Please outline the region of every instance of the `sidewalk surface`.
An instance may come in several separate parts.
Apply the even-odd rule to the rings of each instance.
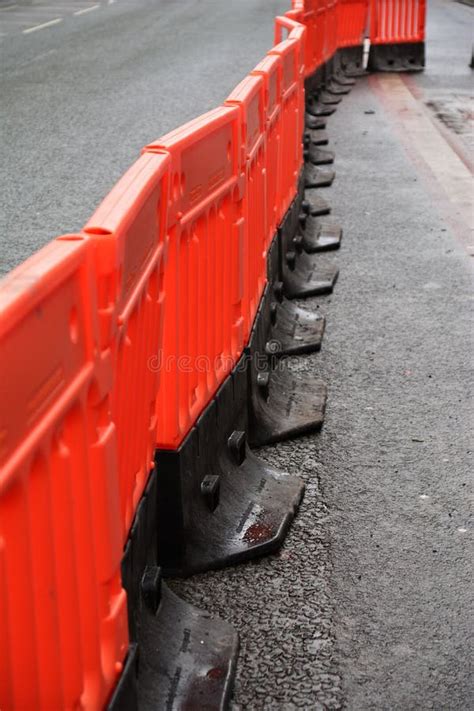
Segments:
[[[242,644],[233,708],[250,709],[459,710],[474,708],[474,691],[470,663],[472,632],[472,521],[468,510],[474,417],[470,390],[473,346],[472,297],[472,122],[471,36],[474,13],[468,6],[448,0],[432,0],[429,7],[426,73],[415,77],[375,76],[361,79],[327,124],[338,172],[334,186],[324,192],[345,232],[341,251],[320,261],[336,261],[341,271],[333,296],[304,302],[328,317],[322,352],[297,363],[305,378],[322,377],[328,382],[330,399],[323,433],[261,450],[261,455],[282,469],[305,477],[307,486],[304,502],[281,553],[255,562],[173,583],[174,589],[186,599],[235,624]],[[3,272],[59,232],[78,229],[145,143],[221,101],[271,44],[272,17],[288,7],[289,0],[267,0],[154,2],[139,0],[118,3],[63,23],[28,35],[28,45],[19,43],[13,21],[0,39],[6,63],[0,85],[3,109],[0,119],[9,136],[0,149],[3,162],[0,196],[9,205],[1,232]]]

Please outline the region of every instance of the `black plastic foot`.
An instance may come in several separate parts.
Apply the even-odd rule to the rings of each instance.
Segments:
[[[311,145],[318,146],[327,145],[329,141],[328,134],[323,130],[307,130],[305,133],[305,137],[307,136]]]
[[[311,215],[303,214],[301,217],[301,225],[303,240],[302,244],[305,251],[309,253],[315,253],[338,249],[340,246],[342,238],[342,228],[338,225],[329,223],[322,221]]]
[[[406,43],[379,45],[371,45],[369,57],[369,69],[373,71],[390,72],[418,72],[423,71],[425,64],[425,46],[422,41],[417,43]]]
[[[326,128],[326,122],[324,118],[319,118],[313,115],[306,112],[305,115],[305,125],[307,129],[314,130],[322,130]]]
[[[333,106],[325,105],[318,103],[306,104],[306,112],[314,117],[329,116],[336,112],[336,108]]]
[[[283,283],[284,285],[284,292],[287,298],[302,298],[310,296],[324,295],[332,292],[338,277],[339,269],[334,265],[320,266],[318,262],[311,256],[304,252],[294,258],[294,253],[288,252],[286,256],[287,263],[287,267],[284,271]]]
[[[326,90],[319,92],[318,100],[321,104],[330,106],[337,105],[342,101],[342,97],[338,95],[331,93]]]
[[[267,334],[267,339],[265,345],[265,350],[268,355],[279,357],[287,355],[297,355],[319,351],[320,350],[325,328],[325,319],[320,314],[298,306],[292,303],[283,297],[283,282],[277,282],[269,287],[271,297],[273,292],[274,299],[270,305],[272,328]]]
[[[220,389],[178,451],[157,450],[156,458],[158,477],[158,559],[166,575],[183,576],[238,563],[278,549],[282,543],[303,493],[303,484],[299,479],[277,471],[256,457],[247,446],[248,426],[247,422],[249,362],[246,354]],[[267,358],[263,347],[260,357],[264,363]]]
[[[238,636],[234,629],[224,621],[212,618],[206,613],[198,610],[178,597],[164,584],[161,590],[161,601],[155,614],[152,604],[144,605],[143,616],[139,640],[138,711],[155,711],[159,709],[225,709],[228,705],[232,688],[238,651]],[[147,569],[145,575],[149,575],[153,586],[154,569]]]
[[[305,188],[319,188],[332,186],[336,174],[334,170],[322,170],[310,164],[306,163],[304,167],[304,182]]]
[[[336,80],[340,77],[357,77],[366,73],[363,67],[363,45],[358,45],[360,46],[342,48],[338,52],[336,60],[334,77]]]
[[[215,619],[180,599],[163,584],[159,589],[160,600],[157,612],[153,608],[153,603],[143,601],[142,618],[138,644],[131,645],[122,675],[107,708],[108,711],[155,711],[160,708],[172,711],[195,708],[206,709],[225,709],[228,705],[232,689],[238,652],[238,636],[234,629],[222,620]],[[151,567],[145,570],[143,584],[153,584],[159,569]]]
[[[308,136],[308,139],[305,138],[303,155],[305,161],[313,165],[328,165],[333,163],[335,158],[335,153],[329,150],[321,149],[310,141]]]
[[[107,707],[108,711],[153,711],[157,709],[209,708],[224,709],[228,704],[234,676],[238,650],[238,636],[230,625],[193,607],[179,598],[162,583],[162,570],[157,564],[158,477],[156,467],[152,471],[144,494],[139,504],[122,559],[122,583],[127,592],[130,648],[119,682]],[[174,502],[168,501],[170,507]]]
[[[287,252],[284,266],[283,275],[284,294],[288,299],[325,295],[331,293],[337,280],[339,271],[337,267],[333,264],[324,266],[320,265],[318,261],[304,251],[298,254],[296,250]]]
[[[347,87],[352,87],[354,86],[356,82],[354,78],[351,78],[344,75],[341,70],[341,73],[334,74],[333,81],[342,86]]]
[[[250,365],[250,400],[249,423],[250,441],[252,445],[259,446],[297,436],[320,429],[323,423],[327,396],[327,390],[324,382],[296,372],[291,367],[297,364],[291,360],[276,360],[272,365],[271,361],[262,364],[258,356],[265,347],[266,328],[264,324],[267,317],[266,313],[269,305],[267,292],[263,298],[251,336],[249,347]]]
[[[318,260],[303,251],[303,237],[299,232],[303,201],[295,200],[294,204],[287,213],[278,232],[280,261],[280,276],[283,283],[283,290],[286,297],[292,299],[331,293],[338,276],[338,268],[334,265],[320,266]]]
[[[316,189],[306,189],[304,195],[304,199],[302,205],[302,209],[309,214],[316,217],[330,214],[331,210],[331,206],[329,204],[324,198],[320,196]]]
[[[331,94],[339,95],[340,96],[349,94],[351,89],[352,83],[344,85],[339,83],[332,79],[327,85],[325,90]]]

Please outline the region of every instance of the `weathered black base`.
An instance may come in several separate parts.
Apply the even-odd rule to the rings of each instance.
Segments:
[[[335,158],[335,153],[329,150],[321,149],[309,140],[305,140],[303,156],[305,161],[314,165],[328,165],[333,163]]]
[[[342,76],[345,79],[352,77],[357,77],[363,75],[365,72],[363,65],[363,45],[343,48],[338,51],[335,59],[334,74],[334,79],[339,82]]]
[[[127,592],[130,646],[127,658],[119,682],[107,707],[108,711],[154,711],[158,709],[174,709],[193,708],[197,703],[199,708],[226,709],[232,688],[238,651],[238,635],[230,625],[195,608],[180,599],[162,583],[162,570],[157,564],[157,526],[159,514],[157,504],[159,491],[157,471],[155,466],[138,507],[122,560],[122,583]]]
[[[327,145],[329,141],[328,134],[323,130],[305,130],[305,137],[307,136],[309,140],[311,145],[318,146]]]
[[[278,234],[269,249],[267,263],[268,268],[269,315],[265,337],[265,351],[268,355],[277,357],[314,352],[320,350],[325,327],[325,320],[319,314],[296,305],[284,297],[284,284],[281,280],[282,272],[281,242]],[[293,223],[294,229],[298,230],[298,224],[296,218]],[[292,212],[296,215],[296,206]]]
[[[228,705],[232,688],[238,652],[238,635],[228,623],[210,616],[180,599],[165,585],[159,582],[159,568],[149,566],[144,572],[142,580],[142,594],[140,628],[137,644],[132,645],[119,683],[108,707],[108,711],[155,711],[159,709],[179,710],[189,708],[225,709]]]
[[[323,423],[327,396],[327,390],[323,381],[296,373],[293,368],[299,363],[293,359],[283,360],[276,358],[262,361],[259,357],[266,345],[268,313],[270,306],[270,292],[267,288],[254,324],[248,349],[250,364],[249,429],[250,445],[259,446],[290,438],[320,429]]]
[[[338,276],[338,268],[334,265],[320,266],[318,261],[312,256],[303,251],[303,236],[300,232],[300,222],[304,217],[303,202],[299,190],[297,198],[287,213],[278,232],[280,263],[280,278],[283,284],[284,295],[289,299],[320,295],[331,293]]]
[[[309,253],[315,253],[338,249],[340,246],[342,238],[342,227],[338,225],[329,223],[319,220],[312,215],[305,215],[301,217],[301,226],[303,239],[302,244],[305,251]]]
[[[319,313],[300,307],[283,297],[283,282],[276,282],[270,289],[270,297],[273,289],[274,300],[270,304],[272,327],[265,345],[265,350],[268,355],[279,357],[289,355],[297,355],[319,351],[320,350],[325,328],[325,319]]]
[[[302,209],[308,214],[315,216],[322,216],[330,214],[331,210],[331,206],[329,204],[324,198],[320,196],[316,189],[306,189],[304,195],[304,199],[302,203]]]
[[[326,128],[326,120],[323,118],[317,117],[313,115],[306,112],[305,115],[305,125],[307,129],[314,130],[322,130]]]
[[[419,42],[415,43],[407,43],[376,45],[376,44],[371,45],[369,56],[369,69],[373,71],[388,72],[416,72],[423,71],[425,64],[425,47],[424,42]]]
[[[352,82],[349,82],[349,84],[343,84],[339,83],[336,79],[331,78],[329,82],[327,83],[326,87],[326,91],[332,94],[341,96],[349,94],[352,86]]]
[[[311,102],[306,104],[306,112],[312,116],[317,117],[326,117],[332,115],[336,110],[335,106],[321,104],[316,102],[313,99]]]
[[[322,170],[307,162],[304,167],[304,182],[305,188],[322,188],[331,186],[334,180],[336,175],[334,170]]]
[[[322,104],[331,106],[332,105],[338,105],[342,101],[342,97],[339,95],[328,91],[325,89],[319,93],[318,97],[318,101]]]
[[[339,271],[335,265],[322,266],[311,256],[305,252],[296,256],[293,268],[289,267],[285,271],[283,280],[285,296],[290,299],[329,294],[332,292],[338,277]]]
[[[256,457],[249,449],[246,442],[248,436],[247,405],[249,398],[250,364],[246,353],[215,396],[183,443],[177,451],[158,450],[156,456],[158,476],[158,559],[165,575],[182,576],[238,563],[275,550],[281,545],[303,494],[303,483],[299,479],[277,471]],[[263,345],[258,357],[265,363],[268,359]]]

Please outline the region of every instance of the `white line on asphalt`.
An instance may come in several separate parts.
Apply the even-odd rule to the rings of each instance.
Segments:
[[[98,9],[101,5],[97,4],[90,7],[84,8],[73,13],[75,17],[76,16],[79,16],[85,14],[94,10]]]
[[[57,18],[52,20],[26,29],[22,31],[24,35],[25,34],[28,34],[44,28],[45,28],[58,24],[62,22],[62,18]]]

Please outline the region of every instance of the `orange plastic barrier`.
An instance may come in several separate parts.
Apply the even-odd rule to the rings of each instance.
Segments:
[[[280,57],[282,64],[282,94],[281,105],[282,119],[281,142],[281,161],[280,178],[278,190],[278,203],[277,220],[280,222],[295,196],[298,177],[302,162],[302,139],[304,120],[304,87],[301,72],[305,70],[302,58],[304,47],[301,36],[300,39],[287,39],[275,46],[268,54]]]
[[[266,281],[267,236],[268,232],[266,207],[267,197],[267,185],[265,87],[263,78],[259,76],[248,76],[234,90],[225,102],[226,106],[238,106],[240,114],[241,165],[245,173],[245,185],[243,193],[243,208],[245,224],[244,257],[244,279],[246,334],[249,334],[261,299]]]
[[[310,76],[322,65],[325,60],[326,43],[325,39],[326,25],[327,4],[330,0],[293,0],[292,5],[292,10],[286,13],[287,17],[297,21],[303,25],[306,29],[305,54],[305,76]]]
[[[1,355],[0,442],[0,628],[2,632],[2,657],[0,665],[0,705],[3,711],[102,708],[121,670],[128,643],[126,597],[121,585],[122,530],[118,492],[116,432],[110,416],[111,364],[110,352],[100,352],[91,251],[87,238],[68,235],[49,244],[3,280],[0,285],[0,351]]]
[[[246,270],[244,197],[245,177],[241,164],[240,113],[238,107],[222,107],[200,117],[146,147],[144,151],[156,153],[170,152],[171,183],[167,227],[169,254],[165,271],[166,314],[163,337],[162,376],[157,403],[157,445],[162,448],[177,448],[241,354],[251,326],[245,301]]]
[[[338,0],[326,0],[325,22],[324,39],[324,48],[323,61],[327,61],[330,60],[338,49],[337,42],[337,22]]]
[[[117,430],[121,518],[123,527],[122,537],[125,541],[149,474],[156,445],[157,413],[156,403],[160,371],[157,366],[162,345],[164,287],[163,282],[167,216],[169,155],[144,154],[124,175],[105,199],[83,229],[90,237],[95,259],[101,351],[111,350],[114,379],[111,400],[112,413]]]
[[[426,0],[371,0],[371,44],[390,44],[423,42],[425,37]]]
[[[266,248],[268,248],[276,232],[279,220],[279,197],[278,192],[280,184],[280,172],[282,168],[283,157],[281,153],[282,95],[282,59],[276,55],[268,55],[265,59],[260,62],[252,72],[252,75],[263,77],[265,92],[266,146]]]
[[[355,46],[359,46],[363,44],[366,29],[367,29],[369,9],[369,0],[338,0],[337,13],[337,44],[339,48]]]

